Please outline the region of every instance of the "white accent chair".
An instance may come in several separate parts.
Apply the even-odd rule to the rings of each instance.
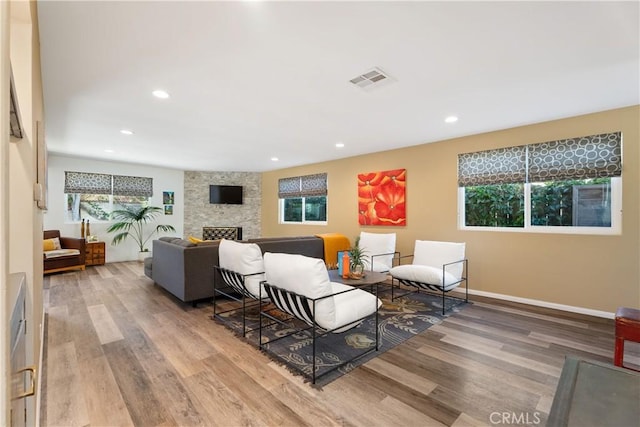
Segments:
[[[378,329],[378,310],[382,303],[377,297],[377,285],[371,285],[371,292],[340,283],[331,282],[323,260],[295,254],[272,253],[266,252],[264,256],[264,263],[266,280],[263,284],[266,295],[275,308],[264,307],[260,314],[260,348],[287,362],[286,356],[271,352],[268,344],[295,334],[307,333],[313,341],[312,366],[311,373],[306,372],[294,365],[289,366],[310,377],[314,385],[317,378],[379,348]],[[331,333],[341,333],[357,326],[370,316],[375,316],[376,328],[375,345],[345,362],[321,373],[316,372],[316,356],[321,339]],[[305,326],[301,328],[296,328],[291,332],[268,341],[263,335],[262,317],[291,328],[291,322],[283,321],[282,317],[275,314],[275,309],[303,322]]]
[[[221,239],[219,246],[219,265],[214,267],[221,275],[214,275],[214,318],[223,322],[227,320],[224,314],[242,309],[242,336],[257,328],[247,329],[246,314],[247,309],[254,307],[261,302],[261,293],[265,295],[261,283],[265,279],[262,253],[259,246],[254,243],[241,243],[233,240]],[[225,302],[232,307],[222,311],[217,310],[220,295],[241,304],[241,308]],[[222,283],[218,283],[218,277],[222,278]]]
[[[392,278],[392,300],[396,298],[394,294],[394,288],[400,284],[418,289],[408,293],[417,292],[421,290],[428,290],[442,293],[442,314],[445,315],[445,294],[459,286],[463,281],[465,285],[465,302],[468,302],[468,261],[465,257],[465,243],[416,240],[413,255],[399,258],[403,259],[413,257],[412,263],[393,267],[390,271]]]
[[[394,264],[394,259],[399,259],[399,252],[396,252],[396,233],[377,233],[361,232],[359,238],[359,246],[364,249],[365,253],[370,259],[369,267],[371,271],[384,273],[390,271]]]

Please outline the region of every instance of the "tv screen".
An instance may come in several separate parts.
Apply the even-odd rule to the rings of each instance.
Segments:
[[[243,204],[243,186],[221,185],[210,185],[210,204]]]

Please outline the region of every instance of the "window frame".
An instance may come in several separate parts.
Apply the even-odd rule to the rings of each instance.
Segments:
[[[325,197],[325,202],[326,210],[325,215],[327,216],[327,220],[323,221],[309,221],[305,219],[306,213],[306,196],[297,197],[293,197],[302,199],[302,221],[285,221],[284,217],[285,211],[285,206],[284,206],[286,198],[279,198],[278,204],[279,208],[279,224],[287,225],[290,224],[295,224],[302,225],[300,224],[317,225],[328,225],[328,205],[329,201],[328,199],[328,195],[318,195],[314,196],[307,196],[310,197]]]
[[[531,183],[524,183],[524,227],[500,227],[478,226],[469,226],[465,225],[465,187],[458,187],[458,229],[464,231],[489,231],[523,233],[560,234],[593,235],[622,235],[622,177],[611,177],[611,227],[560,226],[543,226],[531,224]]]

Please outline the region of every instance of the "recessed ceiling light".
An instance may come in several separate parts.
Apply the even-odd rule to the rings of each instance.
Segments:
[[[111,149],[105,149],[104,152],[107,153],[112,153],[115,151]]]
[[[458,121],[458,117],[456,116],[447,116],[444,121],[447,123],[453,123]]]
[[[162,90],[155,90],[151,93],[156,97],[162,99],[166,99],[170,97],[168,93],[166,91]]]
[[[133,131],[125,129],[121,129],[123,130],[120,130],[120,134],[121,133],[125,135],[133,135],[134,133]]]
[[[279,159],[278,157],[277,157],[272,157],[271,160],[275,162],[280,160]]]
[[[338,148],[342,148],[346,145],[345,144],[340,142],[341,143],[337,143],[334,145]]]

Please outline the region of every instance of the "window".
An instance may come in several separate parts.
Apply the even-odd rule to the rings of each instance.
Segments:
[[[459,155],[459,187],[460,227],[464,229],[520,230],[524,231],[595,234],[620,234],[621,224],[621,132],[522,146]]]
[[[84,219],[96,222],[109,220],[112,211],[127,208],[146,206],[152,194],[153,182],[152,178],[77,172],[66,172],[65,174],[65,185],[64,189],[66,198],[65,215],[65,222],[78,222]]]
[[[279,180],[279,199],[280,219],[281,223],[326,223],[327,219],[327,174],[317,174],[307,176],[284,178]]]

